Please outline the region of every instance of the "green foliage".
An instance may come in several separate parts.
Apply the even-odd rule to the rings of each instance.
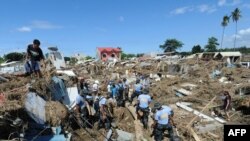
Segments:
[[[179,41],[176,39],[167,39],[163,45],[160,45],[160,48],[164,50],[164,52],[171,52],[175,51],[180,48],[184,45],[181,41]]]
[[[218,40],[218,39],[214,37],[210,37],[208,40],[208,42],[206,46],[205,47],[206,51],[209,52],[216,52],[217,50],[217,46],[219,45]]]
[[[135,57],[137,56],[134,54],[127,54],[123,52],[122,51],[121,58],[123,60],[129,59]]]
[[[4,58],[0,57],[0,64],[4,62]]]
[[[223,19],[221,23],[222,26],[225,27],[228,25],[230,18],[230,17],[226,15],[222,17],[224,18]]]
[[[195,45],[194,47],[193,45],[192,52],[191,50],[192,54],[196,53],[200,53],[204,51],[201,47],[200,45]]]
[[[72,65],[76,64],[77,60],[77,58],[73,57],[71,57],[70,60],[69,64],[70,63]]]
[[[89,60],[94,59],[90,56],[85,57],[86,60]]]
[[[143,53],[139,53],[135,56],[137,57],[141,57],[145,54]]]
[[[239,8],[236,8],[231,14],[233,21],[236,22],[238,21],[241,16],[242,18],[241,12]]]
[[[238,51],[242,53],[243,54],[249,54],[250,52],[250,47],[248,48],[245,46],[240,47],[235,49],[233,48],[226,48],[218,50],[218,51],[222,52],[233,51]]]
[[[25,57],[25,53],[11,52],[13,53],[11,53],[4,55],[4,59],[6,60],[15,61],[20,61],[24,59]]]
[[[236,25],[235,32],[234,47],[234,50],[236,46],[236,42],[237,28],[237,24],[238,20],[240,19],[241,15],[241,10],[240,12],[239,8],[236,8],[231,14],[231,16],[233,20],[233,22],[237,23],[236,24],[234,25]]]
[[[70,61],[70,57],[64,57],[65,62],[68,61]]]

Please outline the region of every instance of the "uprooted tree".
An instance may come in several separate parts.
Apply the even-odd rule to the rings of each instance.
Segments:
[[[180,41],[176,39],[167,39],[163,45],[160,45],[160,48],[164,50],[164,52],[171,52],[176,51],[176,50],[181,48],[184,44]]]

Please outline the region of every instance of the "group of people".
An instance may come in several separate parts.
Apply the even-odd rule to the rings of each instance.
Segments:
[[[92,125],[96,120],[98,123],[98,129],[103,127],[107,129],[111,129],[112,115],[112,106],[109,105],[114,105],[119,107],[125,107],[125,101],[132,103],[133,99],[137,98],[137,103],[133,106],[136,106],[136,112],[138,116],[138,119],[142,119],[141,113],[145,114],[145,116],[149,117],[150,110],[149,105],[152,101],[152,99],[149,93],[149,82],[145,84],[146,76],[141,78],[137,78],[136,83],[132,87],[126,78],[121,79],[123,80],[111,81],[107,82],[107,95],[101,95],[100,88],[100,84],[98,80],[94,81],[94,85],[90,85],[85,79],[81,78],[78,86],[79,90],[79,94],[76,100],[76,110],[78,114],[84,116],[86,121]],[[154,128],[152,135],[156,141],[159,141],[163,139],[165,130],[168,130],[171,137],[173,135],[173,131],[172,126],[175,126],[173,119],[173,112],[171,108],[167,106],[163,106],[159,103],[156,102],[151,110],[154,114],[154,124],[150,127]],[[130,98],[129,94],[129,88],[134,90]],[[94,114],[90,109],[90,107],[94,107],[93,108],[95,112]]]
[[[136,82],[132,87],[126,78],[120,80],[112,81],[114,80],[107,81],[107,94],[105,95],[101,94],[100,89],[100,84],[97,79],[92,86],[83,78],[79,78],[79,87],[78,85],[79,94],[76,99],[76,103],[75,110],[77,114],[77,119],[87,127],[93,127],[95,121],[98,121],[98,128],[103,128],[110,129],[111,125],[113,110],[112,108],[115,106],[121,107],[125,107],[126,100],[132,104],[133,100],[137,97],[137,103],[135,104],[138,117],[143,122],[143,116],[148,118],[150,111],[149,105],[152,101],[152,98],[149,93],[150,81],[149,76],[140,74],[135,72],[136,76]],[[165,105],[155,102],[154,107],[150,109],[153,114],[154,123],[151,127],[154,129],[152,135],[156,141],[162,141],[164,136],[163,136],[165,131],[168,130],[170,137],[171,141],[173,137],[173,127],[177,125],[173,121],[174,114],[173,110],[169,107]],[[42,51],[40,47],[40,40],[35,39],[32,44],[28,45],[27,50],[26,61],[25,65],[26,75],[34,74],[39,77],[43,77],[40,69],[41,63],[44,65],[44,56]],[[227,91],[223,91],[224,96],[223,100],[224,100],[223,108],[225,112],[228,119],[229,119],[228,110],[230,109],[231,101],[231,97]],[[133,93],[130,97],[129,94],[130,89],[133,89]],[[147,125],[147,121],[143,124]],[[143,127],[147,129],[147,126]]]

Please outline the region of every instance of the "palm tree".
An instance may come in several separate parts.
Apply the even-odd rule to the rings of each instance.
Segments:
[[[234,51],[235,49],[236,42],[237,28],[237,23],[241,16],[241,12],[239,8],[236,8],[231,14],[233,21],[234,22],[236,23],[235,38],[234,41]]]
[[[221,24],[223,28],[223,30],[221,42],[221,50],[223,46],[222,47],[224,36],[225,27],[228,25],[230,17],[226,15],[223,17],[223,19],[221,23]]]

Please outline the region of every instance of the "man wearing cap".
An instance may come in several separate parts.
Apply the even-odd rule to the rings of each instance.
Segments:
[[[144,115],[145,113],[145,116],[148,116],[149,112],[149,105],[151,101],[152,101],[150,96],[149,94],[149,90],[150,89],[146,88],[142,91],[144,92],[138,97],[138,101],[136,109],[137,114],[140,119],[141,119],[141,117],[139,113],[139,110],[143,112]],[[144,125],[144,129],[145,128],[148,126]]]
[[[39,48],[40,44],[40,41],[38,39],[34,39],[33,44],[28,45],[27,49],[27,53],[26,58],[27,61],[25,65],[26,71],[27,71],[29,72],[25,72],[28,74],[34,72],[35,72],[36,76],[42,77],[42,74],[40,70],[40,61],[42,61],[43,63],[43,65],[45,65],[44,63],[44,56],[42,51],[40,47]]]
[[[171,118],[170,114],[171,114],[169,110],[167,108],[163,108],[161,104],[159,103],[155,103],[153,109],[157,111],[156,112],[154,118],[154,125],[153,123],[154,130],[153,135],[154,133],[154,139],[157,141],[162,141],[164,136],[163,135],[166,130],[168,130],[170,136],[170,140],[174,139],[173,138],[173,129],[171,124],[170,123],[170,118]]]

